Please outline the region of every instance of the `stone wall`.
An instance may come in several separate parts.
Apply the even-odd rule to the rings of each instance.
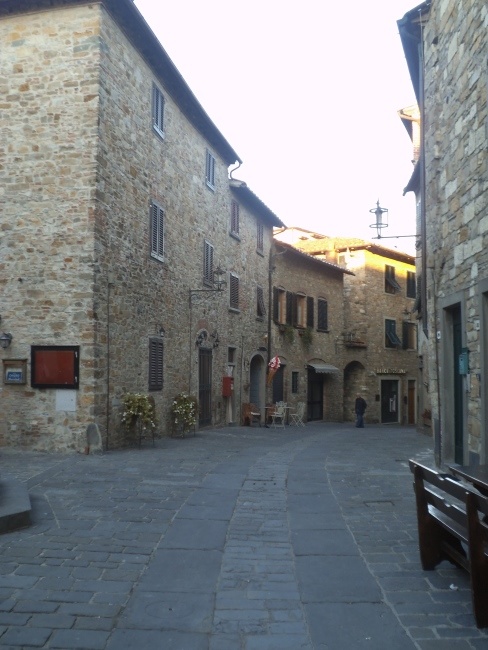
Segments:
[[[486,351],[487,322],[483,312],[487,294],[488,258],[486,239],[488,228],[488,204],[487,145],[488,131],[486,53],[486,36],[488,25],[488,8],[482,0],[432,2],[424,33],[425,63],[425,124],[426,202],[429,327],[431,334],[429,341],[430,384],[434,419],[443,423],[443,457],[453,459],[455,420],[462,420],[460,435],[464,446],[464,461],[468,462],[470,453],[486,459],[486,419],[488,398],[485,379],[487,366]],[[454,387],[449,377],[454,363],[452,345],[452,314],[460,308],[462,324],[462,345],[469,350],[470,377],[464,377],[460,404],[455,408]]]

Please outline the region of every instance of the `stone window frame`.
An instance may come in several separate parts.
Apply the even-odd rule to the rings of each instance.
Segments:
[[[164,122],[164,117],[165,101],[163,93],[157,85],[153,82],[152,91],[152,125],[153,129],[159,136],[163,138],[165,137]]]
[[[161,262],[165,262],[165,215],[163,207],[158,202],[153,200],[151,203],[150,212],[150,257]]]

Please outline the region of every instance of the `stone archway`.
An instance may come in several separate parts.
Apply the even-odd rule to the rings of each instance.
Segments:
[[[356,396],[359,392],[364,394],[367,388],[366,383],[366,369],[358,360],[348,363],[344,370],[344,398],[343,402],[344,406],[343,416],[345,421],[355,421],[354,405]]]

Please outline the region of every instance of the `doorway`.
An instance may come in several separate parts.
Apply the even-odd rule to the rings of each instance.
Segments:
[[[211,424],[212,420],[212,400],[211,396],[212,392],[212,349],[200,347],[199,350],[199,426],[207,426]]]
[[[399,420],[398,380],[388,379],[383,379],[381,382],[381,423],[398,423]]]
[[[308,410],[307,419],[310,421],[323,420],[323,378],[318,375],[314,370],[309,369],[308,374],[308,387],[307,406]]]

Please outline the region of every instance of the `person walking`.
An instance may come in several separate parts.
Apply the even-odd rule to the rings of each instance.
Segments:
[[[355,401],[356,428],[364,428],[364,414],[367,408],[367,404],[363,397],[359,394],[358,394]]]

